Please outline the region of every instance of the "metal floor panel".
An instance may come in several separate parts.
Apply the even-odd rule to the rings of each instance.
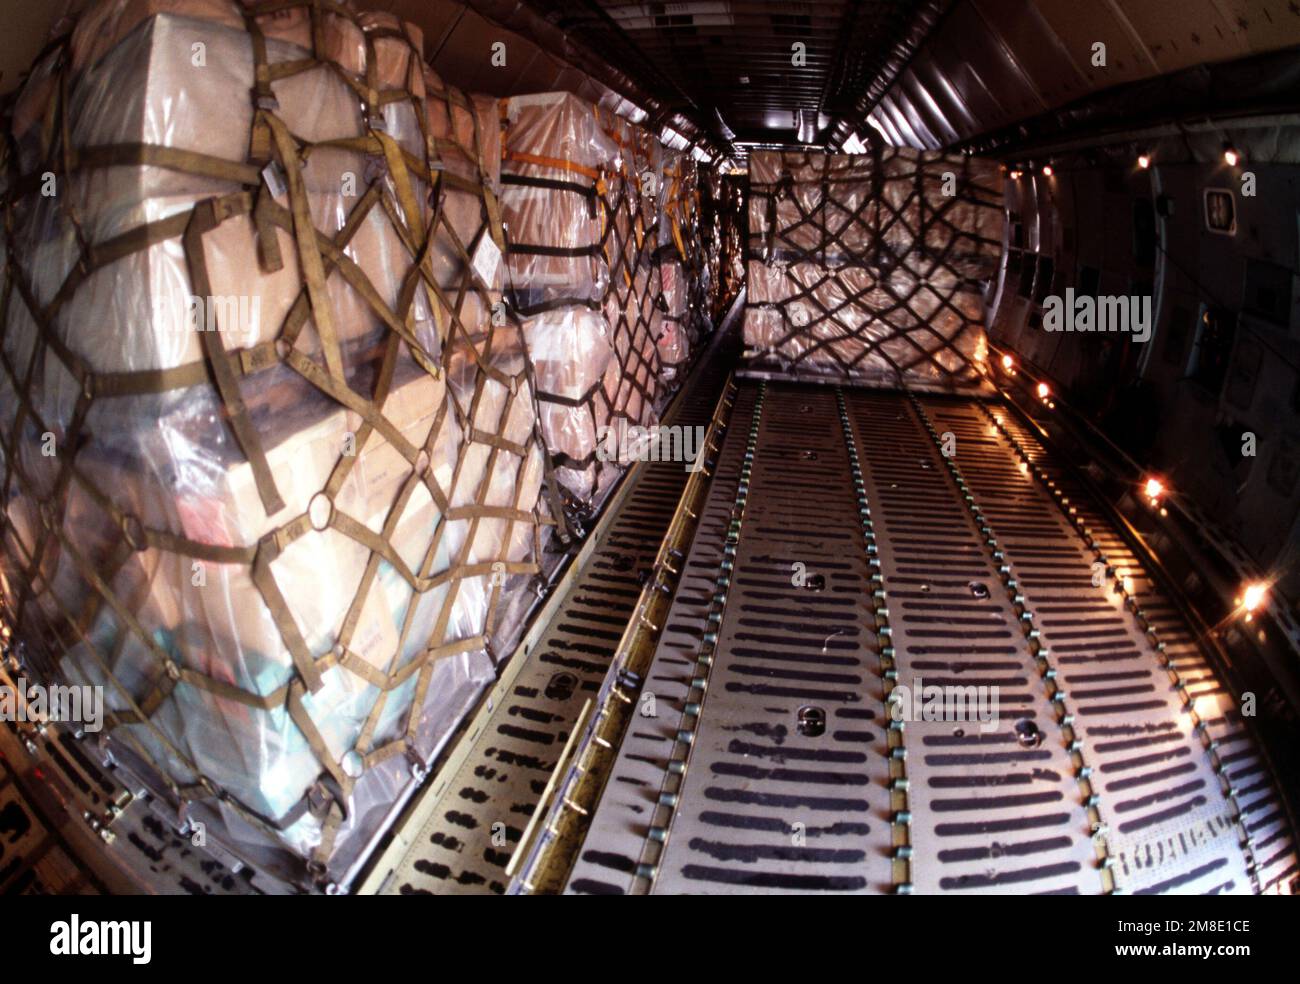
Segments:
[[[794,892],[1215,893],[1277,890],[1297,872],[1293,840],[1272,776],[1188,625],[1099,507],[1007,408],[996,402],[784,384],[743,383],[686,573],[640,698],[655,697],[626,734],[568,880],[568,892]],[[931,688],[997,688],[997,719],[926,720],[925,698]],[[906,696],[908,712],[892,723],[886,710]]]
[[[1102,889],[1087,817],[1071,762],[1014,608],[999,581],[995,559],[946,471],[943,458],[902,395],[847,393],[849,415],[860,440],[870,508],[878,540],[900,686],[913,705],[904,726],[912,851],[911,884],[917,893],[992,891],[1031,893],[1096,893]],[[925,720],[927,687],[997,688],[996,720]]]
[[[885,713],[870,607],[869,572],[834,391],[771,385],[761,419],[749,495],[715,661],[674,820],[654,885],[655,893],[878,891],[890,880]]]
[[[570,881],[569,891],[633,890],[637,865],[656,866],[655,892],[735,893],[752,892],[878,891],[890,883],[887,766],[883,751],[885,714],[870,609],[869,573],[834,392],[772,386],[762,407],[748,496],[730,587],[722,576],[722,540],[735,496],[738,460],[744,451],[754,387],[741,391],[688,568],[694,567],[699,589],[684,601],[688,618],[673,617],[641,695],[653,693],[658,714],[640,718],[625,740],[607,791]],[[694,731],[685,710],[691,681],[697,677],[709,597],[721,589],[730,592],[718,633],[718,659],[707,679],[703,715]],[[646,838],[647,824],[665,796],[680,800],[664,849]],[[690,766],[679,783],[666,766],[682,731],[691,733]],[[801,716],[822,722],[817,734],[801,732]]]
[[[602,809],[594,818],[588,840],[601,846],[583,854],[576,860],[567,891],[577,894],[622,894],[629,891],[647,845],[645,836],[664,782],[664,765],[683,722],[700,641],[705,631],[723,553],[723,544],[740,477],[744,446],[743,433],[732,434],[753,413],[756,391],[748,387],[739,393],[731,413],[733,424],[717,458],[717,465],[705,505],[700,513],[698,533],[687,555],[679,585],[665,623],[662,637],[638,702],[638,713],[620,749],[620,761],[602,800]]]
[[[1089,567],[1100,558],[1118,574],[1128,602],[1110,584],[1104,594],[1103,631],[1130,644],[1108,647],[1106,664],[1099,669],[1076,639],[1080,623],[1101,637],[1092,615],[1101,606],[1094,600],[1085,619],[1071,604],[1051,595],[1053,584],[1027,574],[1022,578],[1041,601],[1035,604],[1045,636],[1058,636],[1064,686],[1075,691],[1085,723],[1084,737],[1097,741],[1099,786],[1116,794],[1109,841],[1120,883],[1139,893],[1158,889],[1186,891],[1275,891],[1298,872],[1294,842],[1276,786],[1241,718],[1236,702],[1210,666],[1178,608],[1071,475],[1054,466],[1032,433],[1007,409],[994,405],[981,413],[998,428],[999,452],[1005,460],[1016,454],[1034,478],[1033,508],[1056,516],[1064,533],[1053,541]],[[1124,701],[1152,704],[1158,696],[1167,720],[1152,733],[1115,734],[1135,727]],[[1166,855],[1201,859],[1168,879],[1154,860]],[[1230,820],[1240,813],[1246,841],[1244,859],[1225,847],[1244,833]],[[1200,736],[1182,708],[1181,690],[1204,729]],[[1087,529],[1095,553],[1079,530]]]
[[[954,435],[958,451],[953,459],[1004,551],[1028,611],[1032,613],[1078,725],[1077,731],[1104,827],[1099,832],[1111,854],[1116,883],[1128,893],[1176,889],[1199,893],[1251,891],[1246,857],[1237,845],[1235,813],[1193,728],[1169,673],[1160,665],[1159,654],[1103,569],[1095,584],[1092,551],[994,423],[977,405],[921,400],[923,411],[938,432]],[[1149,593],[1153,588],[1139,570],[1126,569],[1130,594]],[[1182,841],[1166,853],[1157,850],[1164,842]]]

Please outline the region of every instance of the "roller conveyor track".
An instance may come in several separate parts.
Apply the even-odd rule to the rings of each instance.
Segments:
[[[1097,506],[1005,406],[975,400],[776,384],[742,386],[683,582],[610,776],[573,863],[566,891],[578,893],[787,891],[1084,893],[1267,892],[1296,876],[1294,844],[1276,789],[1239,716],[1180,614]],[[997,714],[992,721],[912,719],[893,724],[887,707],[921,687],[997,687]]]

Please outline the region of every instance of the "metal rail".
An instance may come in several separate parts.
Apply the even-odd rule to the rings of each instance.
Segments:
[[[603,792],[614,750],[621,741],[632,718],[655,647],[662,634],[669,605],[683,574],[685,551],[698,526],[704,491],[717,464],[716,455],[730,419],[735,391],[730,381],[718,403],[705,442],[705,466],[691,475],[595,700],[596,711],[589,719],[574,752],[556,771],[561,777],[545,820],[538,825],[538,841],[521,843],[518,849],[524,859],[511,885],[512,892],[553,892],[563,885],[574,846],[584,838],[589,811],[585,804],[594,804]]]

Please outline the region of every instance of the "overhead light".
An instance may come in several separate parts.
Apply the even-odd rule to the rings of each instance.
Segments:
[[[1167,509],[1160,508],[1160,500],[1166,493],[1166,488],[1162,480],[1154,476],[1146,477],[1143,487],[1143,492],[1151,508],[1159,508],[1160,515],[1167,515]]]
[[[1001,362],[1004,369],[1008,371],[1012,371],[1015,365],[1014,358],[1009,354],[1004,354],[1002,358]]]
[[[1223,156],[1225,162],[1229,167],[1234,167],[1239,163],[1240,157],[1239,153],[1231,143],[1225,141],[1224,145]]]
[[[1019,180],[1022,176],[1022,170],[1018,169],[1012,169],[1009,173],[1009,178],[1014,181]]]
[[[1054,170],[1050,164],[1042,166],[1041,172],[1045,177],[1050,177],[1054,174]]]
[[[1050,388],[1046,382],[1039,382],[1037,385],[1037,394],[1041,399],[1046,400],[1050,395]]]
[[[1239,606],[1245,613],[1245,621],[1250,621],[1254,613],[1268,602],[1268,585],[1263,582],[1253,582],[1246,585],[1238,602]]]
[[[721,114],[720,110],[715,106],[713,110],[715,119],[719,127],[719,131],[724,139],[728,141],[734,141],[736,137],[735,133],[727,124]]]
[[[814,114],[800,108],[795,111],[793,120],[798,140],[803,143],[814,143],[817,136],[816,119]]]
[[[1138,167],[1145,170],[1149,168],[1151,164],[1151,155],[1143,153],[1139,155],[1137,159]]]
[[[841,146],[841,149],[844,153],[857,155],[864,154],[869,150],[869,146],[855,133],[850,133]]]

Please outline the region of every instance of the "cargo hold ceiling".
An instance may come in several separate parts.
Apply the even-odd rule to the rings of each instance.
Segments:
[[[1300,3],[1295,0],[1182,0],[1160,3],[1149,0],[956,0],[884,88],[877,85],[870,101],[860,107],[888,143],[933,149],[959,147],[988,155],[1048,134],[1057,138],[1104,123],[1117,130],[1174,109],[1189,119],[1252,101],[1279,112],[1294,108],[1294,55],[1267,56],[1300,44]],[[1240,65],[1234,75],[1220,74],[1208,66]]]
[[[760,0],[691,0],[679,3],[642,3],[613,0],[530,0],[529,5],[573,40],[604,57],[656,93],[666,105],[694,120],[719,142],[741,155],[754,144],[824,143],[838,119],[853,112],[861,93],[870,85],[907,31],[920,5],[910,0],[815,0],[789,3]]]
[[[418,25],[424,31],[426,59],[457,86],[502,96],[557,89],[573,92],[646,124],[663,136],[665,127],[712,158],[729,157],[740,163],[752,145],[801,144],[839,146],[850,132],[861,132],[876,95],[892,82],[952,0],[689,0],[677,3],[627,2],[623,0],[354,0],[359,8],[389,11]],[[0,43],[0,92],[14,88],[60,14],[84,8],[90,0],[55,0],[49,5],[30,5],[15,13],[7,41]],[[507,65],[491,62],[492,44],[504,42],[511,52]]]

